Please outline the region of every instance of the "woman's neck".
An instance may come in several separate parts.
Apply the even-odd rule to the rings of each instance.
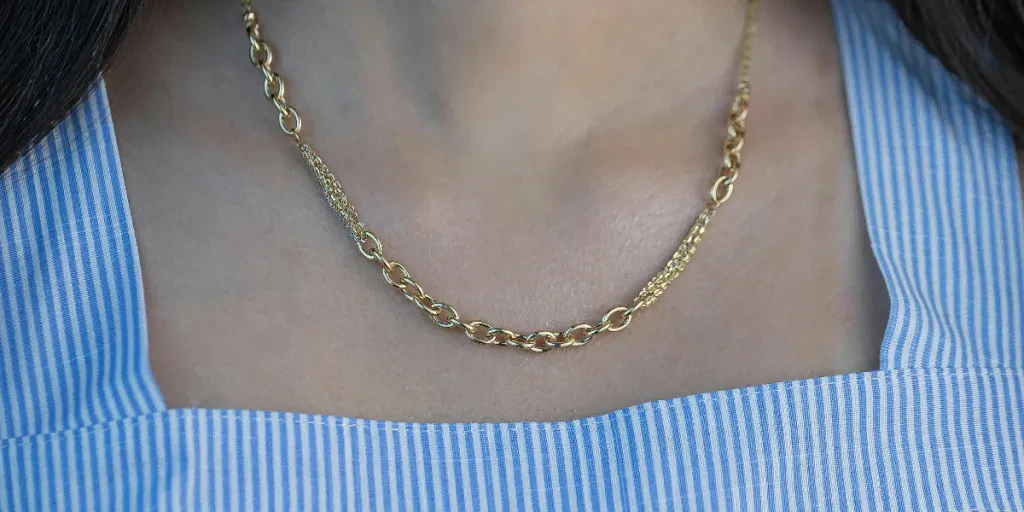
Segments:
[[[732,92],[745,4],[742,0],[600,0],[532,1],[510,0],[310,0],[299,2],[256,1],[254,5],[262,17],[265,35],[276,45],[279,66],[292,86],[318,88],[296,100],[309,109],[334,103],[355,119],[432,144],[441,144],[462,153],[500,157],[508,152],[546,154],[611,131],[643,131],[643,124],[672,121],[681,136],[718,122]]]

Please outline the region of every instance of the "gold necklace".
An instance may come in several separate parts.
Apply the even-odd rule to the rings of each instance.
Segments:
[[[710,192],[709,202],[697,217],[683,241],[664,267],[647,283],[629,306],[620,306],[610,309],[597,324],[579,323],[561,331],[540,330],[525,334],[478,320],[463,321],[454,307],[427,294],[402,263],[386,259],[380,239],[364,225],[337,179],[305,139],[300,136],[302,121],[296,109],[286,100],[284,79],[272,68],[273,54],[267,41],[261,36],[259,22],[249,0],[241,0],[246,31],[250,44],[249,55],[251,63],[264,73],[264,94],[278,110],[280,129],[292,138],[323,190],[327,201],[349,230],[361,255],[379,266],[385,281],[427,314],[430,320],[441,328],[461,331],[470,339],[481,344],[514,347],[537,352],[546,352],[552,349],[587,345],[598,334],[621,331],[629,325],[635,313],[654,304],[668,286],[683,270],[694,254],[716,210],[731,198],[736,180],[739,176],[750,90],[749,77],[752,41],[756,25],[756,0],[748,0],[742,43],[741,63],[736,94],[727,118],[727,133],[723,146],[722,164]]]

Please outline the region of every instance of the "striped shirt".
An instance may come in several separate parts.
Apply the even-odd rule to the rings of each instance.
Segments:
[[[1012,136],[992,110],[965,98],[965,89],[907,35],[886,3],[875,0],[832,0],[862,196],[871,245],[890,294],[891,314],[882,344],[879,371],[778,383],[646,403],[596,417],[553,423],[440,424],[396,422],[259,411],[166,408],[148,365],[143,282],[105,91],[99,86],[68,118],[0,178],[0,511],[99,510],[873,510],[1024,510],[1024,284],[1021,192]]]

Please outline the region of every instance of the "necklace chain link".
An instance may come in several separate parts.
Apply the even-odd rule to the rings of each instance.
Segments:
[[[264,94],[277,110],[280,129],[296,143],[300,153],[322,188],[326,200],[348,229],[360,254],[378,266],[384,280],[425,313],[434,324],[441,328],[460,331],[472,341],[486,345],[509,346],[536,352],[546,352],[557,348],[576,347],[588,344],[599,334],[620,331],[628,327],[636,313],[653,305],[672,282],[683,272],[695,253],[717,209],[732,197],[734,186],[740,174],[750,91],[749,76],[753,36],[755,31],[757,0],[748,0],[741,49],[741,63],[735,97],[728,114],[720,170],[710,190],[708,203],[697,216],[686,236],[663,268],[643,288],[629,306],[618,306],[608,310],[596,324],[578,323],[562,331],[541,330],[525,333],[493,325],[481,320],[464,321],[452,305],[428,295],[403,264],[386,258],[381,240],[364,225],[338,179],[306,140],[301,136],[302,120],[297,110],[286,99],[284,78],[272,68],[274,57],[270,46],[261,34],[258,18],[249,0],[241,0],[246,31],[250,43],[249,60],[264,76]]]

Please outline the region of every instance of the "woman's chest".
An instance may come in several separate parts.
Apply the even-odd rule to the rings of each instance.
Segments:
[[[748,170],[734,200],[715,216],[700,247],[686,270],[651,309],[638,313],[626,331],[604,335],[588,346],[539,355],[476,345],[457,332],[441,330],[382,280],[378,269],[363,259],[300,171],[265,181],[260,174],[219,184],[216,177],[161,172],[158,185],[128,178],[145,278],[152,367],[170,406],[292,410],[350,416],[430,421],[556,419],[595,414],[649,400],[779,381],[875,369],[889,304],[868,243],[850,150],[826,141],[833,153],[793,159],[767,144],[751,142]],[[670,255],[688,227],[699,199],[678,205],[672,197],[700,196],[693,182],[647,184],[644,177],[617,197],[595,193],[564,213],[539,211],[513,216],[487,202],[468,201],[436,209],[371,206],[365,220],[381,219],[376,230],[391,258],[401,261],[430,295],[453,304],[464,317],[522,330],[558,330],[581,321],[593,323],[605,310],[629,300]],[[280,164],[299,170],[300,162],[283,150]],[[508,198],[529,196],[525,190],[507,190]],[[139,162],[127,151],[126,172]],[[175,190],[173,207],[164,203],[168,190]],[[841,116],[831,126],[844,134]]]

